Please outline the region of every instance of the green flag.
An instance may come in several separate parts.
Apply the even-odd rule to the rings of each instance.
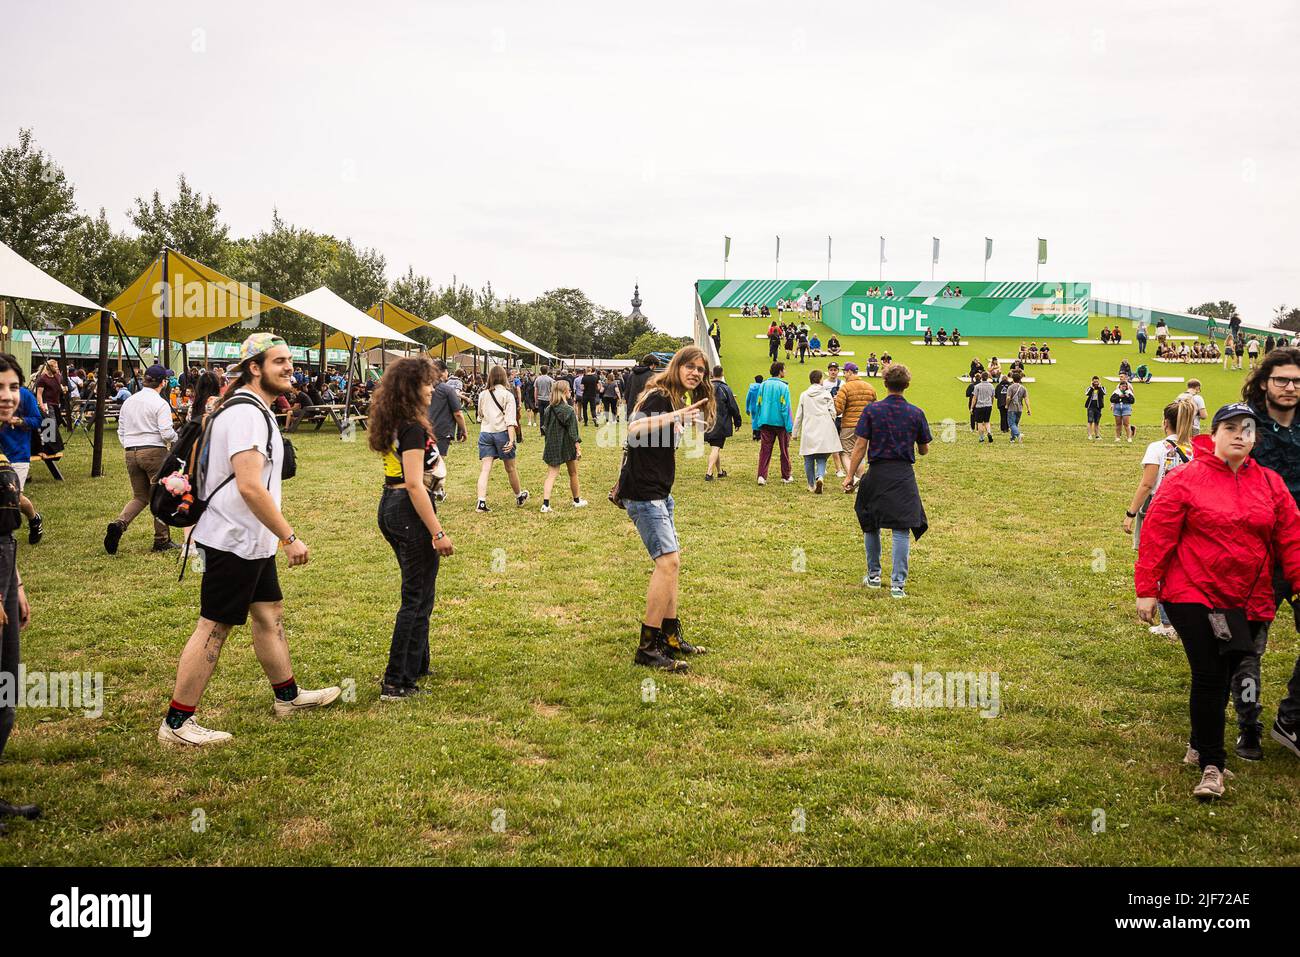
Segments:
[[[1040,238],[1038,240],[1038,257],[1037,262],[1040,264],[1046,264],[1047,260],[1047,243],[1046,239]]]

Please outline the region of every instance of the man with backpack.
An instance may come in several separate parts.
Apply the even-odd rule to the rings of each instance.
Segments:
[[[276,565],[276,547],[283,547],[290,567],[307,564],[309,551],[280,511],[282,477],[293,477],[292,451],[275,426],[269,407],[276,397],[291,390],[293,368],[291,354],[284,340],[270,333],[253,333],[241,345],[239,362],[230,370],[238,376],[208,419],[201,436],[194,507],[202,507],[192,537],[203,558],[200,618],[180,657],[173,697],[157,736],[161,742],[205,747],[231,739],[231,734],[198,726],[193,715],[215,668],[222,646],[232,630],[252,617],[252,637],[255,653],[273,688],[273,714],[283,717],[332,703],[340,695],[340,687],[301,691],[296,684],[283,625],[283,601]]]
[[[169,372],[158,363],[145,370],[142,389],[122,403],[118,420],[118,436],[124,450],[126,467],[133,494],[116,519],[108,524],[103,544],[107,554],[116,555],[120,540],[130,523],[149,506],[153,485],[171,444],[178,438],[172,419],[172,409],[161,393],[169,378]],[[155,517],[153,552],[171,551],[181,548],[170,538],[170,527]]]

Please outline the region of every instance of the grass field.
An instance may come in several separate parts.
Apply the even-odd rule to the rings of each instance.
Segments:
[[[1027,384],[1033,414],[1022,421],[1025,426],[1084,424],[1083,397],[1093,375],[1102,376],[1102,384],[1112,390],[1117,385],[1104,377],[1117,375],[1121,358],[1127,358],[1134,369],[1145,360],[1154,376],[1200,378],[1209,409],[1238,398],[1246,361],[1241,372],[1224,371],[1221,364],[1191,364],[1156,362],[1154,335],[1144,357],[1135,345],[1076,345],[1069,339],[1051,340],[1054,365],[1029,365],[1025,373],[1037,381]],[[856,352],[852,359],[862,368],[869,352],[889,352],[895,361],[906,363],[915,373],[910,399],[926,409],[932,422],[951,417],[959,421],[966,419],[966,384],[957,378],[968,374],[971,357],[978,356],[987,366],[990,356],[1011,357],[1017,355],[1021,339],[973,339],[961,347],[915,346],[906,337],[840,337],[842,349]],[[740,390],[758,374],[767,375],[769,363],[766,338],[759,340],[753,336],[766,332],[767,320],[730,318],[730,310],[708,310],[721,319],[723,364],[729,381]],[[1132,421],[1159,427],[1162,407],[1186,388],[1182,383],[1152,383],[1134,385],[1137,398]],[[808,385],[807,370],[824,368],[830,357],[811,359],[802,367],[796,357],[787,363],[787,378],[796,397]],[[824,344],[831,332],[828,326],[810,323]],[[1118,321],[1125,338],[1134,339],[1132,322]],[[1100,334],[1101,320],[1091,321],[1091,338]],[[1111,426],[1110,417],[1105,415],[1102,426]],[[1170,330],[1172,335],[1191,335],[1179,330]],[[786,361],[783,343],[780,359]]]
[[[22,710],[0,776],[0,796],[44,803],[44,819],[13,824],[0,846],[3,864],[1300,864],[1300,831],[1294,799],[1300,764],[1269,742],[1261,765],[1230,761],[1238,775],[1223,802],[1206,808],[1189,797],[1196,772],[1179,764],[1186,739],[1188,673],[1181,650],[1135,622],[1130,544],[1120,527],[1157,402],[1145,401],[1135,444],[1087,443],[1081,429],[1026,423],[1026,444],[978,446],[963,427],[918,465],[932,529],[913,550],[909,601],[862,589],[862,544],[848,496],[753,482],[757,446],[744,433],[726,449],[730,478],[706,485],[701,460],[681,453],[675,497],[683,554],[682,616],[689,637],[713,648],[688,676],[652,675],[630,664],[650,565],[627,517],[604,501],[618,457],[585,428],[585,511],[537,512],[543,469],[535,431],[523,448],[521,470],[534,502],[516,511],[499,470],[493,479],[491,515],[472,513],[473,443],[455,448],[444,521],[457,547],[440,574],[428,698],[399,704],[380,704],[377,693],[399,591],[396,563],[374,526],[380,472],[375,455],[328,430],[298,436],[299,477],[286,484],[285,512],[313,551],[307,568],[282,571],[297,676],[304,687],[350,682],[355,700],[281,723],[244,629],[232,635],[198,717],[236,736],[229,745],[200,752],[167,751],[153,738],[171,691],[177,655],[197,616],[198,575],[177,584],[174,562],[151,554],[145,521],[132,526],[116,558],[99,545],[127,492],[119,448],[111,437],[105,479],[88,479],[88,443],[74,437],[60,487],[39,466],[30,490],[50,522],[46,542],[19,550],[34,612],[23,646],[28,669],[103,672],[107,703],[100,719],[62,710]],[[987,719],[971,708],[894,708],[890,676],[919,664],[925,670],[998,673],[1001,714]],[[969,362],[967,349],[925,357],[900,349],[933,420],[963,416],[956,368]],[[1268,719],[1298,650],[1295,634],[1280,626],[1263,665]],[[1061,349],[1062,395],[1082,391],[1093,360]],[[1072,420],[1041,388],[1043,419]],[[1212,407],[1231,391],[1203,370]],[[732,363],[742,337],[726,331],[723,356]],[[1075,347],[1117,362],[1118,352]]]

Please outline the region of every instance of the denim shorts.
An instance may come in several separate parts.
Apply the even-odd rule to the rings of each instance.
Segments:
[[[1118,417],[1131,416],[1133,405],[1126,403],[1117,403],[1112,406],[1113,416]]]
[[[629,500],[625,501],[626,511],[640,535],[651,558],[656,559],[660,556],[680,551],[673,520],[674,500],[670,494],[666,499],[641,501]]]
[[[509,431],[502,432],[481,432],[478,441],[478,453],[480,459],[491,457],[507,460],[516,458],[516,449],[512,447],[507,453],[504,448],[509,441]]]

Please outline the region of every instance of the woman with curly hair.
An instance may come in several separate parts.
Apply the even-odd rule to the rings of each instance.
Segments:
[[[394,625],[387,668],[382,681],[380,700],[395,701],[418,695],[417,679],[429,673],[429,620],[433,605],[440,557],[453,554],[452,541],[442,527],[425,482],[425,473],[433,471],[441,459],[426,415],[437,376],[433,363],[423,356],[397,360],[386,368],[369,407],[368,445],[382,456],[384,483],[378,510],[379,529],[395,553],[401,573],[401,603]]]
[[[629,415],[626,457],[616,490],[654,563],[635,663],[671,671],[687,671],[687,664],[676,657],[704,652],[703,648],[691,645],[683,637],[678,611],[679,546],[674,523],[674,502],[671,492],[675,477],[675,450],[684,428],[697,423],[704,433],[712,429],[716,416],[715,389],[710,381],[708,361],[700,348],[690,344],[677,351],[664,372],[649,380]]]

